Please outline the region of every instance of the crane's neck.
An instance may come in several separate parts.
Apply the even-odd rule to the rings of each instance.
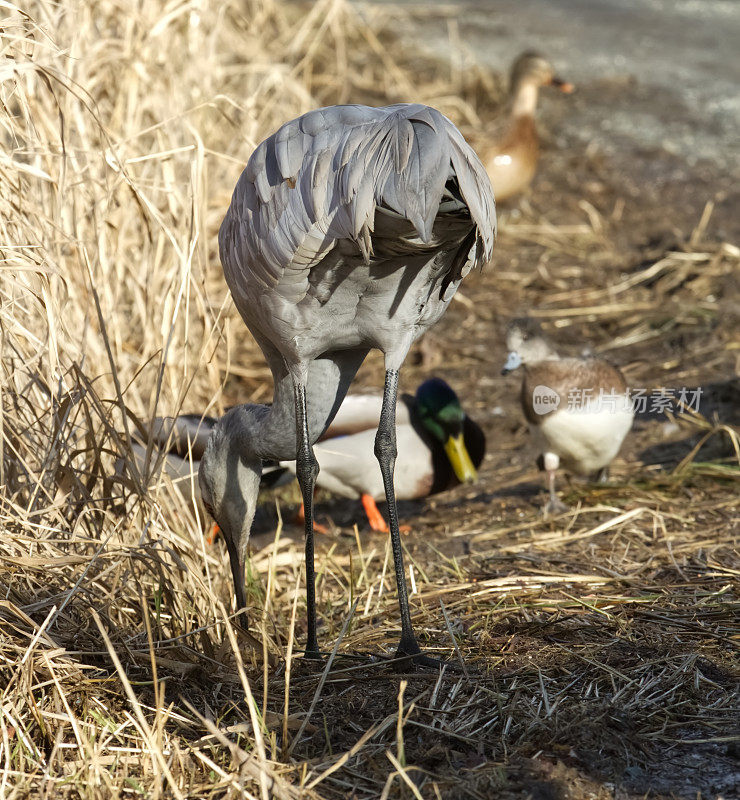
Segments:
[[[273,403],[269,406],[243,405],[239,414],[240,448],[247,457],[253,456],[261,460],[294,460],[296,456],[296,426],[294,382],[283,361],[270,359],[274,383]],[[363,349],[340,351],[313,361],[308,366],[306,392],[309,438],[313,444],[326,429],[336,414],[367,351]]]
[[[228,545],[239,607],[244,606],[243,574],[248,540],[257,502],[262,465],[265,460],[293,461],[296,457],[296,426],[294,382],[283,360],[274,356],[268,345],[264,350],[272,369],[274,381],[274,397],[271,406],[247,404],[230,409],[219,421],[213,430],[200,465],[199,478],[202,496],[223,533]],[[306,376],[306,391],[309,437],[312,443],[316,441],[334,417],[368,350],[347,350],[314,360],[309,365]]]
[[[274,377],[274,393],[272,406],[248,404],[230,409],[215,425],[199,467],[199,482],[204,503],[213,515],[227,543],[238,609],[246,607],[247,600],[244,585],[244,571],[249,537],[257,503],[262,465],[265,460],[294,460],[296,456],[296,424],[294,382],[282,358],[278,357],[270,343],[260,342]],[[335,352],[311,361],[307,368],[305,382],[309,437],[313,444],[329,425],[346,394],[350,384],[368,351],[361,349]]]

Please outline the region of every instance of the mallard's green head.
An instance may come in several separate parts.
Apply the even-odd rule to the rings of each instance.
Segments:
[[[445,381],[439,378],[431,378],[418,387],[415,398],[416,407],[421,423],[431,436],[443,445],[446,454],[457,478],[461,482],[468,482],[477,479],[477,472],[466,446],[465,435],[466,416],[455,393]]]

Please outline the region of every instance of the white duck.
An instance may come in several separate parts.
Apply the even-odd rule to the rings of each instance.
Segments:
[[[597,473],[597,479],[606,480],[608,467],[617,454],[632,425],[634,414],[625,379],[619,369],[601,358],[561,358],[544,336],[538,323],[530,318],[514,319],[508,326],[506,342],[509,355],[501,374],[507,374],[523,366],[524,372],[520,396],[522,408],[541,453],[547,474],[550,498],[545,508],[545,512],[559,512],[567,509],[555,494],[555,474],[561,463],[569,471],[585,476]]]
[[[466,415],[455,392],[439,377],[422,382],[414,395],[401,394],[396,418],[399,453],[396,464],[396,497],[402,500],[420,499],[446,490],[457,484],[475,480],[485,452],[485,437],[480,427]],[[385,497],[381,473],[374,452],[374,442],[382,399],[380,394],[352,394],[345,398],[331,425],[313,448],[320,468],[315,486],[343,497],[361,500],[372,530],[389,532],[389,528],[375,502]],[[139,469],[143,468],[149,441],[150,459],[162,461],[162,468],[189,504],[201,504],[197,475],[205,446],[217,420],[206,415],[185,414],[177,417],[157,417],[148,430],[142,430],[133,446]],[[261,476],[260,489],[283,485],[295,477],[296,461],[284,461],[266,465]]]

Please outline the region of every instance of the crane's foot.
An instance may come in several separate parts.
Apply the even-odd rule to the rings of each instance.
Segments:
[[[304,652],[303,661],[309,664],[314,665],[323,664],[323,659],[322,655],[318,652],[313,652],[308,651]]]
[[[304,653],[303,659],[306,661],[315,662],[319,662],[323,661],[323,657],[322,653],[318,650],[318,644],[313,644],[315,645],[308,644]]]
[[[401,668],[411,663],[420,666],[437,670],[447,667],[448,669],[459,670],[459,666],[439,659],[434,658],[422,652],[421,648],[416,640],[413,636],[410,637],[402,636],[394,660],[398,667]]]

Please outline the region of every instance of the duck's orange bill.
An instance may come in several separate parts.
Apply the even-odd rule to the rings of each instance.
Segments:
[[[551,79],[551,85],[557,88],[564,93],[572,93],[574,90],[574,84],[567,82],[556,76]]]
[[[457,478],[462,483],[471,482],[477,480],[477,472],[465,445],[463,434],[456,436],[450,436],[444,445],[445,451]]]

